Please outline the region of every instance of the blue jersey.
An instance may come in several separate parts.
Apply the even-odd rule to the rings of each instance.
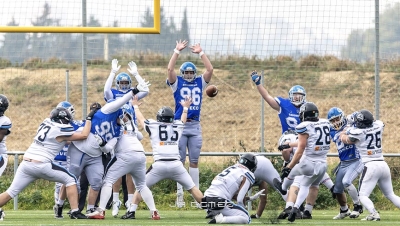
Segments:
[[[295,130],[296,126],[300,124],[299,113],[300,108],[298,108],[293,104],[292,104],[290,100],[285,98],[280,97],[276,97],[275,99],[280,106],[280,111],[278,114],[281,124],[282,130],[282,134],[286,131],[290,129],[291,130]]]
[[[70,144],[66,144],[56,156],[54,159],[56,161],[67,161],[67,153],[69,145]],[[79,121],[75,120],[71,122],[70,123],[74,129],[76,131],[79,127],[83,127],[85,125],[85,121]]]
[[[180,120],[183,110],[183,106],[179,103],[184,100],[186,96],[190,96],[192,99],[192,103],[188,110],[188,114],[187,119],[191,120],[200,121],[200,116],[202,101],[203,91],[207,84],[204,80],[203,75],[194,77],[196,78],[191,82],[185,81],[182,76],[177,76],[177,80],[174,84],[170,84],[167,79],[167,84],[172,88],[175,102],[175,115],[174,120]]]
[[[54,159],[56,161],[67,161],[67,153],[69,145],[70,144],[66,144],[63,148],[56,156]]]
[[[97,111],[93,117],[92,122],[91,131],[89,131],[93,134],[96,134],[100,136],[106,141],[108,141],[115,137],[119,137],[121,133],[121,126],[117,124],[117,118],[122,114],[122,110],[120,109],[115,112],[107,114],[103,113],[101,110]]]
[[[359,151],[357,150],[355,145],[353,144],[344,144],[339,138],[339,136],[342,131],[342,129],[338,131],[334,129],[331,126],[330,131],[330,135],[332,139],[335,143],[337,148],[340,161],[347,161],[356,159],[360,159]]]

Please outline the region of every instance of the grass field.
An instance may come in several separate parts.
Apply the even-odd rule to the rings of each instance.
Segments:
[[[208,219],[205,219],[205,212],[201,210],[169,211],[160,211],[161,219],[160,221],[152,221],[149,217],[149,211],[143,210],[138,211],[136,214],[137,219],[129,220],[123,220],[111,217],[111,211],[106,211],[106,220],[74,220],[66,218],[67,214],[64,214],[65,219],[53,219],[53,211],[43,211],[21,210],[16,211],[10,210],[6,210],[6,216],[3,222],[0,223],[2,225],[202,225],[207,224]],[[297,220],[293,223],[296,225],[342,225],[350,226],[355,225],[398,225],[400,220],[399,211],[383,211],[380,213],[381,221],[377,222],[372,222],[360,221],[361,218],[353,219],[333,220],[332,218],[339,212],[331,210],[313,210],[313,220]],[[279,224],[292,224],[286,220],[277,221],[271,216],[277,216],[278,212],[274,211],[268,211],[263,214],[262,218],[252,220],[252,225]],[[363,213],[360,217],[365,217],[367,213]],[[122,210],[119,214],[123,214]]]

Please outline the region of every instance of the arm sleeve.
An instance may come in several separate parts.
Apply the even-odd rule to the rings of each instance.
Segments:
[[[101,108],[101,111],[105,114],[109,114],[115,112],[119,109],[126,103],[131,100],[132,96],[133,98],[132,92],[128,92],[123,96],[120,98],[119,98],[112,102],[108,103]]]
[[[104,89],[104,96],[105,100],[113,99],[113,95],[111,89],[113,80],[115,76],[115,73],[111,72],[105,84]]]
[[[243,202],[248,190],[249,190],[251,184],[248,178],[246,176],[246,180],[245,183],[239,191],[237,197],[237,204],[241,206],[245,207],[245,204]]]
[[[112,138],[112,139],[108,141],[106,145],[102,147],[100,147],[101,151],[105,153],[110,153],[114,148],[118,140],[118,139],[119,138],[116,137]]]

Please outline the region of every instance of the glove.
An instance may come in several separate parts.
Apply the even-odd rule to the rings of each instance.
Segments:
[[[113,59],[112,62],[112,67],[111,72],[115,74],[116,73],[118,72],[121,66],[122,65],[118,65],[118,61],[117,59]]]
[[[253,71],[251,75],[251,77],[253,81],[256,85],[260,85],[261,81],[261,76],[258,75],[257,72]]]
[[[87,114],[86,120],[91,121],[96,112],[100,109],[97,108],[95,108],[91,110],[88,115]]]
[[[281,178],[282,180],[290,174],[291,170],[290,168],[285,167],[284,169],[283,167],[281,174]]]
[[[138,75],[137,67],[136,63],[132,61],[128,63],[129,68],[128,69],[129,72],[136,77],[137,73]]]
[[[351,126],[352,125],[355,123],[355,119],[357,114],[358,114],[358,111],[356,111],[346,117],[347,121],[347,124]]]
[[[142,80],[144,81],[139,83],[138,84],[134,89],[132,89],[133,94],[135,95],[140,92],[149,92],[149,88],[148,88],[151,84],[150,85],[149,81]]]
[[[281,144],[283,145],[279,145],[278,148],[279,151],[284,151],[282,150],[286,149],[290,148],[290,145],[288,144]]]
[[[94,110],[95,109],[99,110],[99,108],[100,110],[102,106],[100,106],[102,105],[97,102],[95,102],[91,104],[90,107],[90,111]]]
[[[291,162],[289,161],[284,161],[283,164],[283,168],[284,168]]]
[[[104,147],[107,143],[102,137],[97,134],[94,135],[94,136],[96,140],[100,147]]]
[[[260,196],[264,196],[266,195],[262,193],[266,190],[264,189],[261,190],[254,195],[249,197],[249,200],[252,201],[260,197]]]

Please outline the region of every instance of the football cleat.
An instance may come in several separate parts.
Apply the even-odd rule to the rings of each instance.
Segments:
[[[294,222],[297,217],[298,220],[297,216],[300,215],[301,217],[301,213],[300,211],[297,207],[293,207],[291,211],[288,216],[288,221],[293,222]]]
[[[135,219],[135,211],[128,211],[120,218],[123,219]]]
[[[5,217],[5,213],[0,207],[0,221],[3,221]]]
[[[380,217],[379,213],[372,213],[370,214],[366,217],[360,220],[375,221],[380,221]]]
[[[90,219],[102,219],[106,218],[104,216],[104,211],[102,209],[98,208],[96,210],[90,213],[86,214],[86,216]]]
[[[62,210],[63,212],[63,205],[57,205],[57,204],[53,206],[53,208],[55,215],[55,219],[63,219]]]
[[[223,217],[222,213],[220,213],[216,215],[213,219],[208,222],[208,224],[218,224],[222,223],[223,219]]]
[[[121,206],[122,202],[119,200],[115,201],[114,200],[112,207],[112,215],[113,217],[117,217],[118,216],[119,210]]]
[[[73,211],[75,212],[71,212],[70,217],[72,219],[88,219],[88,217],[83,214],[79,211]]]
[[[153,211],[152,212],[151,219],[154,220],[160,220],[160,216],[157,210]]]
[[[340,213],[336,216],[332,218],[334,219],[343,219],[348,216],[350,216],[351,213],[349,209],[345,210],[340,210]]]
[[[290,207],[284,209],[279,215],[277,218],[278,219],[286,219],[289,215],[292,209],[292,206],[288,206]]]
[[[354,208],[349,217],[352,218],[358,218],[361,213],[363,213],[363,209],[362,205],[358,204],[354,204]]]
[[[312,217],[311,213],[307,210],[305,210],[302,215],[301,219],[312,219]]]

